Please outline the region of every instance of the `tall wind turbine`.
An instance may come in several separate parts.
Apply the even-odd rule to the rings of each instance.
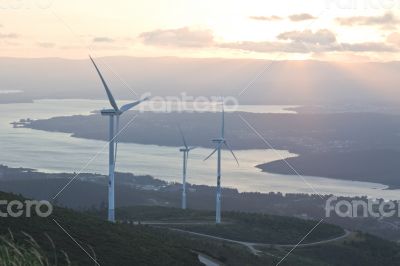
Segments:
[[[113,109],[106,109],[101,111],[102,116],[109,116],[109,171],[108,194],[108,221],[115,222],[115,196],[114,192],[115,188],[114,180],[115,168],[116,156],[117,140],[116,140],[119,133],[119,119],[120,115],[134,107],[144,101],[148,99],[147,97],[137,101],[124,105],[119,108],[113,96],[100,71],[91,56],[89,56],[98,74],[105,89],[110,103]],[[116,117],[116,122],[114,118],[114,117]]]
[[[180,148],[180,152],[184,153],[183,154],[183,173],[182,192],[182,209],[186,209],[187,205],[186,196],[186,180],[187,164],[189,153],[192,150],[196,148],[197,147],[189,147],[187,144],[186,140],[182,131],[180,127],[179,128],[179,129],[182,139],[184,146],[183,148]]]
[[[222,101],[222,111],[221,132],[221,137],[216,139],[213,139],[212,142],[215,143],[216,147],[212,153],[207,157],[204,160],[204,161],[208,159],[216,152],[217,152],[217,179],[216,200],[216,223],[219,224],[221,223],[221,152],[222,146],[224,146],[228,149],[230,150],[230,151],[239,166],[238,158],[237,160],[237,158],[225,139],[224,134],[224,130],[225,125],[224,118],[224,106]]]

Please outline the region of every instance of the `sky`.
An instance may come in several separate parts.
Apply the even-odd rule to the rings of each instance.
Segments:
[[[400,38],[400,0],[281,0],[277,1],[255,0],[238,1],[234,0],[171,0],[167,1],[155,0],[118,0],[110,1],[100,0],[70,1],[52,0],[0,0],[0,57],[56,57],[76,59],[86,58],[89,53],[95,56],[131,56],[150,57],[167,56],[211,58],[250,58],[280,60],[296,60],[311,59],[333,61],[386,61],[399,60]]]

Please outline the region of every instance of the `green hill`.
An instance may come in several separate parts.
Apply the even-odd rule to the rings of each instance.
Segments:
[[[355,233],[350,237],[339,241],[321,245],[297,248],[286,257],[291,248],[277,245],[256,247],[260,252],[258,256],[254,254],[244,245],[207,238],[169,230],[166,225],[156,227],[144,224],[143,221],[155,221],[167,223],[200,222],[190,228],[183,228],[211,234],[221,234],[225,237],[247,240],[253,240],[258,236],[259,240],[279,243],[279,236],[284,243],[295,243],[317,222],[276,216],[228,212],[223,214],[225,223],[215,230],[216,226],[212,224],[214,212],[189,210],[185,211],[175,208],[153,207],[138,207],[119,208],[118,213],[119,223],[112,224],[100,219],[105,216],[102,212],[82,213],[63,208],[55,207],[52,215],[46,218],[37,217],[25,218],[0,218],[0,238],[8,241],[0,241],[0,266],[29,265],[29,264],[14,264],[5,262],[10,254],[31,262],[31,266],[78,265],[96,265],[92,258],[100,265],[120,266],[137,265],[202,265],[198,259],[198,253],[204,254],[226,265],[238,266],[247,265],[263,266],[276,265],[285,256],[285,261],[278,265],[295,266],[346,266],[399,265],[400,249],[396,243],[360,233]],[[323,224],[304,242],[309,242],[332,238],[343,232],[339,227]],[[0,192],[0,200],[24,199],[14,195]],[[141,225],[132,225],[132,221],[142,221]],[[0,205],[0,210],[4,213],[4,205]],[[36,260],[39,255],[40,261]]]
[[[0,218],[0,235],[8,235],[11,230],[16,240],[22,239],[26,239],[26,233],[30,236],[47,252],[50,258],[54,257],[54,248],[58,258],[64,258],[64,251],[71,261],[72,265],[94,265],[92,259],[67,235],[70,234],[93,258],[96,257],[100,265],[202,265],[198,262],[197,255],[186,249],[181,246],[171,238],[167,238],[166,235],[160,234],[149,228],[141,226],[131,226],[120,224],[112,224],[97,218],[91,216],[65,209],[55,207],[52,215],[46,218],[36,216],[29,218],[24,217],[14,218]],[[9,194],[0,193],[0,198],[12,200],[17,197]],[[67,261],[58,261],[59,265],[65,265]],[[62,226],[66,232],[58,226],[58,224]],[[53,248],[51,242],[55,243]],[[23,244],[23,240],[19,241]]]

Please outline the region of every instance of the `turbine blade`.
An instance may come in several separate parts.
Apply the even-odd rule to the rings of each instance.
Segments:
[[[218,149],[219,148],[215,148],[213,152],[202,161],[204,161],[208,160]]]
[[[96,64],[92,58],[93,57],[89,56],[99,76],[106,91],[109,101],[111,105],[117,113],[119,110],[118,106],[112,94],[101,73]]]
[[[188,149],[187,143],[184,135],[182,131],[180,126],[178,126],[179,131],[182,138],[182,140],[186,149]]]
[[[219,143],[218,145],[210,155],[203,160],[204,161],[208,160],[216,151],[222,147],[223,143],[223,142]]]
[[[197,146],[192,146],[188,148],[189,150],[190,151],[197,148]]]
[[[127,111],[143,102],[149,99],[149,97],[146,97],[144,98],[134,102],[123,105],[120,109],[121,112],[123,112]]]
[[[228,142],[224,142],[225,145],[230,151],[236,161],[239,167],[239,162],[236,156],[231,148],[227,143]]]

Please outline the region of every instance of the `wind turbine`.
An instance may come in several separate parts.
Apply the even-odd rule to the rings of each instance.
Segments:
[[[224,145],[227,149],[231,150],[230,151],[239,166],[238,158],[237,160],[237,158],[225,139],[224,134],[225,121],[224,120],[224,105],[222,101],[222,113],[221,130],[221,134],[220,138],[214,139],[212,141],[217,146],[214,150],[209,156],[204,159],[204,161],[208,159],[216,152],[217,152],[217,179],[216,200],[216,223],[219,224],[221,223],[221,149]]]
[[[108,221],[115,222],[115,193],[114,195],[115,186],[114,182],[115,166],[117,151],[117,137],[119,133],[119,119],[120,115],[134,107],[144,101],[148,99],[148,97],[142,99],[122,106],[119,108],[113,96],[100,71],[91,56],[89,57],[95,68],[98,74],[105,89],[110,103],[113,109],[106,109],[101,111],[101,115],[105,116],[109,116],[109,170],[108,193]],[[116,122],[114,118],[114,117],[116,117]]]
[[[197,147],[189,147],[187,144],[186,140],[182,131],[180,127],[179,128],[179,129],[182,139],[184,146],[185,147],[180,148],[180,152],[184,153],[183,154],[183,173],[182,192],[182,209],[186,209],[187,204],[186,203],[186,180],[187,164],[189,153],[192,150],[196,148]]]

